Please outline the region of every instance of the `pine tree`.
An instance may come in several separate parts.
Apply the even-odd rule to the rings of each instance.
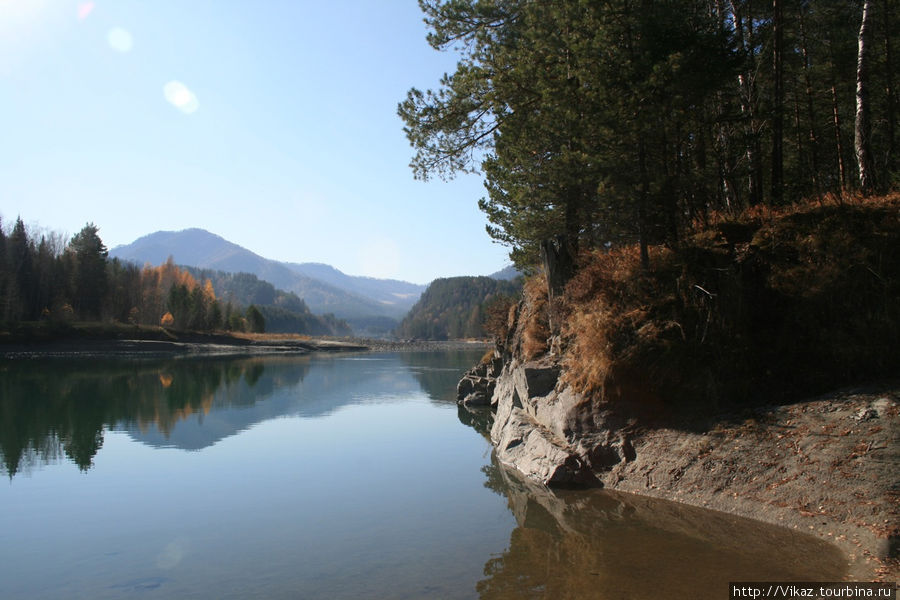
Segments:
[[[649,241],[677,240],[680,224],[698,203],[704,209],[716,186],[697,184],[702,178],[684,176],[705,163],[702,140],[706,129],[706,98],[723,85],[724,74],[735,67],[728,61],[728,39],[704,2],[656,2],[625,0],[615,3],[553,2],[442,2],[431,0],[421,2],[432,31],[428,39],[436,49],[460,45],[466,50],[454,73],[442,79],[439,91],[411,90],[398,110],[406,124],[405,131],[416,152],[411,165],[417,178],[476,170],[479,157],[489,195],[479,203],[489,220],[488,234],[511,247],[511,255],[520,267],[535,264],[541,241],[557,236],[572,253],[582,246],[640,239],[644,248]]]
[[[73,259],[74,270],[73,275],[74,280],[73,285],[74,293],[73,306],[80,318],[95,319],[100,318],[102,302],[106,294],[108,280],[106,267],[108,251],[98,234],[99,228],[92,223],[88,223],[73,237],[68,246],[68,250]]]
[[[266,329],[265,324],[265,319],[261,312],[255,305],[251,304],[247,309],[246,316],[251,332],[256,333],[264,333]]]

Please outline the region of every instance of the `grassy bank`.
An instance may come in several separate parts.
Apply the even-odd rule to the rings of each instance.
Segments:
[[[637,247],[627,247],[582,256],[577,274],[568,284],[561,308],[564,314],[563,340],[566,377],[574,387],[606,400],[626,399],[670,407],[687,403],[705,406],[789,399],[868,379],[898,375],[900,365],[900,195],[894,195],[850,203],[818,202],[783,210],[758,209],[734,218],[715,219],[673,248],[652,248],[650,270],[641,269]],[[539,296],[543,286],[529,286],[525,293]]]

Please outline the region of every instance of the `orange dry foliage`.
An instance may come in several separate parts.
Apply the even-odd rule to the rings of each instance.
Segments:
[[[646,338],[656,332],[646,327],[651,305],[665,299],[665,293],[652,278],[641,272],[639,250],[636,245],[588,254],[581,258],[582,268],[566,287],[566,306],[568,313],[562,332],[568,343],[566,358],[567,381],[579,390],[588,394],[602,391],[615,363],[634,357],[638,338]],[[658,263],[668,260],[672,252],[662,248],[650,248],[651,262]]]
[[[777,219],[792,215],[809,212],[823,207],[854,206],[861,207],[897,204],[900,200],[900,192],[894,192],[881,196],[864,196],[856,192],[846,192],[839,194],[829,192],[818,197],[812,197],[793,203],[781,206],[772,206],[761,204],[747,208],[737,215],[713,210],[692,222],[693,231],[698,231],[724,223],[733,222],[744,222],[771,223]]]
[[[677,249],[651,248],[649,271],[641,269],[638,247],[625,247],[581,256],[581,268],[566,288],[567,319],[564,323],[566,380],[581,391],[608,397],[627,392],[660,399],[738,401],[767,394],[771,397],[811,392],[896,371],[900,333],[900,193],[877,198],[844,198],[839,206],[833,198],[777,209],[758,207],[685,237]]]
[[[216,298],[211,279],[205,279],[203,287],[203,293],[205,298],[207,302],[211,302],[217,299]]]
[[[203,281],[202,285],[186,270],[179,268],[170,257],[164,264],[155,267],[147,263],[141,270],[141,294],[138,304],[129,314],[129,321],[138,324],[155,324],[165,311],[168,297],[173,286],[184,285],[190,293],[200,287],[203,294],[203,301],[208,305],[217,299],[211,281],[207,279]]]
[[[530,278],[525,284],[524,293],[526,310],[522,313],[522,350],[527,360],[532,360],[547,352],[548,348],[548,339],[550,335],[549,318],[549,310],[546,275],[540,274]]]

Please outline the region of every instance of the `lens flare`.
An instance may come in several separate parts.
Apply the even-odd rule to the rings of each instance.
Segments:
[[[84,2],[77,5],[77,16],[79,20],[84,20],[91,14],[95,7],[95,2]]]
[[[199,106],[198,100],[195,94],[181,82],[173,80],[165,84],[163,88],[163,93],[166,100],[171,104],[186,114],[191,114],[198,110]]]
[[[115,50],[122,53],[127,53],[132,49],[133,43],[132,35],[126,30],[120,27],[114,27],[107,33],[107,40],[110,47]]]

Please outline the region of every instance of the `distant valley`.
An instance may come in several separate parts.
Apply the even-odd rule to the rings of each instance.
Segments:
[[[192,267],[235,273],[241,272],[250,273],[282,290],[296,293],[314,314],[332,314],[347,321],[357,333],[382,333],[392,331],[421,297],[427,286],[403,281],[348,275],[329,265],[318,263],[291,263],[268,259],[203,229],[193,228],[180,231],[160,231],[144,236],[129,244],[115,247],[109,251],[110,257],[142,265],[146,263],[157,265],[164,263],[170,255],[176,264]],[[492,276],[498,279],[507,279],[517,276],[515,270],[508,267]]]

